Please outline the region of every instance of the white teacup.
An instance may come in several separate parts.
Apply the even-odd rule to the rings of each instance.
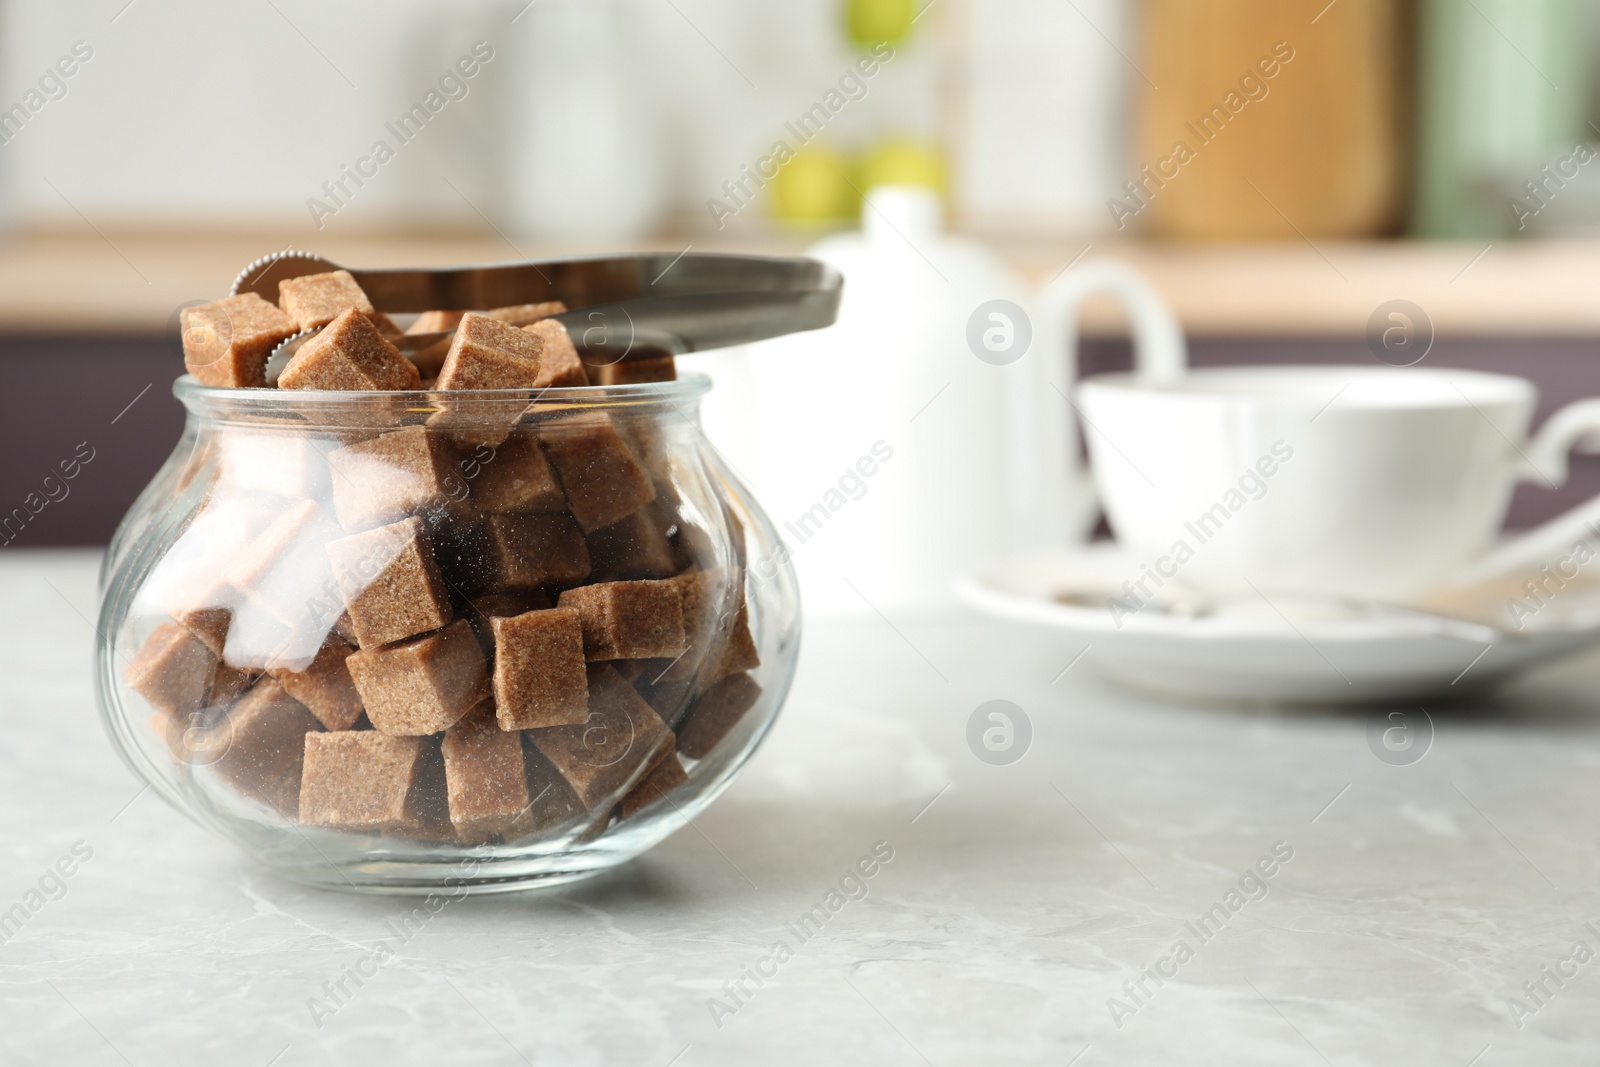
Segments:
[[[1600,401],[1580,401],[1553,415],[1535,440],[1526,436],[1538,393],[1532,383],[1517,377],[1453,369],[1343,366],[1183,367],[1185,349],[1172,321],[1146,321],[1149,293],[1139,301],[1127,300],[1139,340],[1139,371],[1085,379],[1075,390],[1096,488],[1115,535],[1143,562],[1127,590],[1137,603],[1169,580],[1224,595],[1279,591],[1400,600],[1457,576],[1494,544],[1517,480],[1555,487],[1567,478],[1567,452],[1578,439],[1600,429]],[[1100,269],[1077,282],[1077,296],[1099,288],[1125,294],[1130,282],[1126,269]]]

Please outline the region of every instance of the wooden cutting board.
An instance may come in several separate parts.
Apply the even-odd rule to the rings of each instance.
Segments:
[[[1137,83],[1144,89],[1131,178],[1135,184],[1109,206],[1120,228],[1142,227],[1161,236],[1203,239],[1358,237],[1389,233],[1400,221],[1406,175],[1404,144],[1408,131],[1411,4],[1405,0],[1193,0],[1146,0]]]

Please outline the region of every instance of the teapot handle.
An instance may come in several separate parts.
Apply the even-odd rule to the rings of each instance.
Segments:
[[[1043,298],[1044,313],[1051,328],[1062,330],[1070,367],[1076,367],[1079,312],[1084,299],[1100,292],[1114,297],[1128,314],[1133,333],[1135,376],[1141,385],[1166,385],[1181,379],[1187,368],[1187,350],[1184,336],[1173,309],[1147,277],[1127,264],[1109,260],[1093,260],[1067,270],[1048,287]]]
[[[1132,267],[1118,261],[1092,260],[1064,271],[1035,301],[1047,361],[1036,362],[1032,380],[1022,384],[1028,395],[1017,399],[1017,411],[1033,412],[1033,419],[1020,419],[1014,429],[1023,440],[1016,472],[1028,493],[1022,514],[1043,528],[1029,532],[1049,544],[1064,532],[1073,543],[1086,539],[1099,513],[1099,504],[1092,479],[1078,457],[1076,405],[1070,399],[1078,364],[1079,311],[1084,300],[1095,293],[1109,293],[1124,307],[1133,328],[1135,373],[1139,382],[1153,385],[1173,382],[1182,377],[1188,365],[1185,337],[1171,308],[1149,279]],[[1037,514],[1042,505],[1038,486],[1058,484],[1069,488],[1060,501],[1061,513]],[[1064,368],[1067,380],[1059,385],[1057,376]]]

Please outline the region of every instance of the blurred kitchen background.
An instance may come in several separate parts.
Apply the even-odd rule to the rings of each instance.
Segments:
[[[178,436],[176,308],[221,294],[249,259],[290,245],[358,266],[489,261],[632,248],[824,253],[851,264],[848,315],[829,335],[683,361],[717,378],[705,425],[782,524],[825,497],[840,474],[881,440],[896,456],[795,553],[803,573],[881,558],[890,570],[907,537],[943,538],[942,557],[1087,532],[1095,522],[1055,467],[1017,457],[1064,447],[1043,423],[1065,418],[1072,368],[1057,324],[1037,322],[1025,372],[975,359],[964,328],[979,304],[1003,298],[1033,310],[1048,285],[1080,257],[1127,259],[1152,277],[1177,309],[1197,362],[1364,362],[1421,352],[1429,363],[1514,370],[1541,385],[1542,411],[1600,388],[1600,85],[1600,3],[1577,0],[519,0],[509,2],[98,0],[47,5],[0,2],[0,361],[10,388],[0,502],[23,501],[58,459],[87,438],[98,456],[66,498],[41,509],[13,545],[100,544]],[[1585,459],[1561,492],[1519,491],[1511,523],[1526,526],[1600,490],[1600,464]],[[1117,316],[1091,306],[1076,373],[1126,367],[1129,351]],[[971,488],[974,523],[934,534],[927,516]],[[809,602],[848,608],[852,595],[834,584]],[[919,599],[886,576],[877,592],[895,604]],[[1399,352],[1381,341],[1394,322],[1403,326]],[[1403,322],[1379,309],[1407,300]]]

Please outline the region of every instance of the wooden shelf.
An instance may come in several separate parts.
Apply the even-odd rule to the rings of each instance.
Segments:
[[[1122,257],[1148,274],[1174,305],[1181,322],[1192,335],[1363,337],[1374,310],[1388,301],[1402,298],[1422,307],[1440,336],[1600,336],[1600,242],[1576,242],[1471,244],[1395,242],[1198,246],[1126,244],[1091,248],[1089,254]],[[1107,308],[1089,307],[1085,316],[1087,332],[1121,332],[1120,322]],[[1030,279],[1045,284],[1055,271],[1032,259],[1025,264]]]
[[[188,302],[224,297],[238,272],[252,260],[286,246],[265,236],[174,237],[110,234],[14,238],[0,243],[0,333],[159,335],[174,321],[177,309]],[[457,240],[333,240],[317,243],[315,250],[333,260],[359,266],[422,263],[480,262],[520,258],[504,243],[469,238]]]
[[[1122,257],[1150,275],[1173,303],[1189,333],[1213,336],[1361,336],[1374,309],[1391,299],[1407,299],[1424,308],[1439,335],[1600,336],[1600,241],[1475,244],[1390,242],[1205,246],[1094,242],[1087,255]],[[222,296],[242,265],[282,245],[265,235],[204,237],[91,234],[14,238],[0,243],[0,333],[155,335],[166,329],[181,303]],[[315,247],[331,259],[356,265],[486,262],[573,252],[551,247],[514,246],[504,238],[333,238]],[[1084,248],[1082,240],[1053,247],[1001,243],[999,249],[1035,284],[1045,284]],[[696,239],[695,248],[795,253],[801,248],[795,241],[712,245]],[[1121,324],[1109,307],[1089,307],[1085,316],[1089,333],[1121,333]],[[655,241],[651,247],[678,249],[686,242]]]

